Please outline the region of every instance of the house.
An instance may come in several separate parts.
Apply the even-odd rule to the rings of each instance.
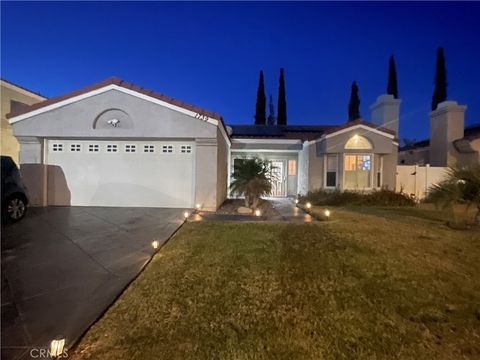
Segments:
[[[480,164],[480,124],[465,127],[464,122],[464,114],[466,110],[466,106],[459,105],[454,101],[446,101],[439,104],[435,111],[430,112],[430,138],[428,139],[407,144],[399,149],[399,165],[429,165],[437,167],[449,167],[457,165],[462,166],[476,164]]]
[[[31,105],[46,100],[46,97],[13,83],[4,79],[0,79],[1,97],[1,132],[0,147],[1,155],[10,156],[18,165],[18,155],[20,147],[18,142],[12,132],[12,128],[7,119],[6,116],[12,110],[12,106],[14,107],[20,104],[24,104]]]
[[[352,121],[342,125],[288,126],[225,125],[220,115],[182,102],[116,78],[112,78],[76,91],[29,106],[19,107],[9,114],[9,120],[20,145],[20,158],[21,170],[31,193],[32,203],[39,205],[168,207],[191,208],[197,205],[206,210],[216,210],[225,199],[234,163],[239,158],[257,156],[272,162],[276,176],[272,196],[292,196],[319,188],[332,189],[367,190],[383,187],[395,188],[395,173],[398,143],[396,138],[400,101],[389,95],[380,96],[372,107],[372,123],[362,120]]]

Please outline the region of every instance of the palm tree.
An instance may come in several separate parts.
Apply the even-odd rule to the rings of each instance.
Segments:
[[[432,186],[429,190],[429,194],[428,198],[437,204],[445,208],[455,203],[461,203],[465,204],[469,207],[474,206],[478,209],[475,218],[475,223],[480,224],[480,164],[468,167],[457,167],[449,169],[447,178],[438,184]]]
[[[272,168],[269,162],[267,161],[256,158],[251,158],[249,159],[236,159],[234,163],[234,170],[232,176],[234,180],[231,182],[230,187],[231,193],[236,193],[245,196],[245,206],[255,208],[257,207],[259,198],[270,193],[272,187],[271,183],[272,177]]]

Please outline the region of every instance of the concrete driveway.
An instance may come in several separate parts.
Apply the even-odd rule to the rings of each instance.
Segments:
[[[2,359],[28,359],[40,353],[36,349],[47,347],[52,338],[60,336],[66,339],[67,346],[77,339],[107,308],[116,298],[130,281],[138,274],[154,253],[151,243],[154,239],[163,244],[183,223],[183,209],[123,208],[63,207],[31,208],[25,219],[19,223],[2,228],[1,245],[2,267]]]

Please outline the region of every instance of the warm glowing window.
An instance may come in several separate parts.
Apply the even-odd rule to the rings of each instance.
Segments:
[[[288,160],[288,175],[291,176],[295,176],[296,174],[296,160]]]
[[[345,155],[344,162],[344,187],[347,189],[351,189],[360,190],[366,188],[370,188],[371,161],[372,155]]]
[[[345,149],[358,149],[363,150],[368,149],[372,149],[372,146],[370,142],[365,137],[358,135],[354,135],[354,136],[350,138],[347,142],[345,146]]]

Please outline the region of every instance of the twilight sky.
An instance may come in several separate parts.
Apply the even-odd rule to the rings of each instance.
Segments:
[[[383,3],[379,2],[361,3],[337,2],[333,3],[247,2],[240,3],[116,2],[91,2],[14,3],[1,2],[1,77],[50,97],[59,95],[113,76],[220,113],[229,124],[253,123],[259,69],[264,69],[267,97],[271,93],[277,101],[279,67],[285,67],[288,119],[288,124],[337,124],[346,122],[351,81],[357,80],[360,91],[362,117],[368,120],[370,116],[369,106],[386,90],[388,57],[393,53],[396,61],[401,100],[400,137],[422,139],[428,136],[428,118],[433,90],[436,50],[438,46],[444,46],[447,66],[448,98],[467,105],[466,124],[480,123],[480,3]]]

